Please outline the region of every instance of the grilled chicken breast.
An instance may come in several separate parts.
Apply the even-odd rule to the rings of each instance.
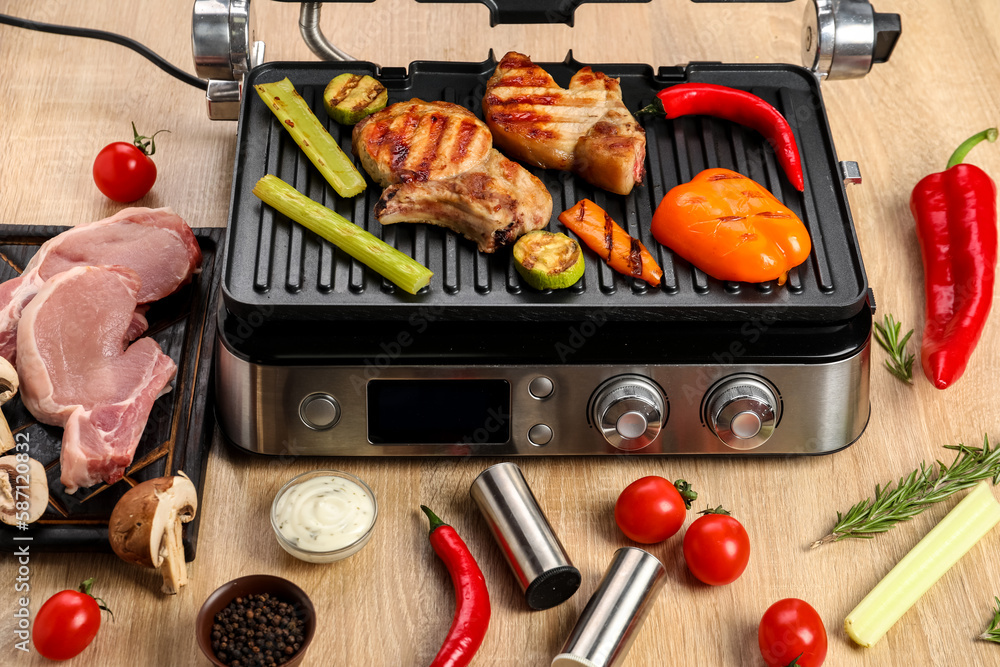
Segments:
[[[483,101],[483,115],[497,146],[511,157],[540,167],[572,171],[590,183],[618,194],[627,194],[643,179],[646,144],[644,131],[624,105],[618,80],[584,67],[572,77],[568,89],[561,88],[547,72],[520,53],[510,52],[503,57],[488,82]]]
[[[483,162],[492,146],[492,136],[485,124],[464,107],[446,102],[426,102],[416,98],[406,102],[399,102],[367,117],[355,125],[352,136],[353,151],[359,158],[365,170],[378,184],[384,187],[394,183],[435,180],[460,174]]]
[[[476,243],[480,251],[490,253],[513,242],[524,233],[545,227],[550,219],[553,205],[551,196],[542,182],[522,166],[506,158],[493,148],[490,130],[467,109],[454,104],[415,99],[394,104],[362,120],[352,132],[353,149],[370,176],[386,188],[373,211],[382,225],[409,222],[436,224],[455,231]]]
[[[456,231],[475,243],[481,252],[490,253],[513,242],[525,233],[545,227],[549,222],[553,205],[550,194],[537,178],[521,166],[506,158],[492,148],[483,164],[461,174],[443,179],[395,184],[386,189],[375,208],[375,215],[382,225],[403,222],[418,222],[439,225]]]

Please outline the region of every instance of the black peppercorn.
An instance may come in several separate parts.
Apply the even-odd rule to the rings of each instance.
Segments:
[[[267,667],[276,667],[285,663],[299,651],[304,641],[304,625],[297,620],[295,607],[265,593],[235,598],[228,606],[216,615],[212,635],[212,648],[219,660],[230,667],[250,667],[256,665]]]

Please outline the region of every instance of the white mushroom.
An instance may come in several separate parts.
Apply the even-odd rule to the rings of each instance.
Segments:
[[[46,474],[43,465],[38,461],[21,454],[22,459],[19,463],[17,454],[0,457],[0,521],[10,525],[33,522],[40,518],[47,508],[49,496]]]
[[[0,356],[0,405],[4,404],[13,397],[17,393],[19,384],[16,371],[12,364],[4,358]],[[0,453],[5,452],[15,447],[15,440],[5,417],[0,411]]]
[[[188,581],[182,538],[182,524],[193,520],[197,510],[197,494],[193,484],[182,472],[180,476],[168,476],[145,481],[126,492],[115,506],[109,521],[109,541],[116,554],[125,561],[147,567],[159,568],[163,577],[163,593],[176,594]]]

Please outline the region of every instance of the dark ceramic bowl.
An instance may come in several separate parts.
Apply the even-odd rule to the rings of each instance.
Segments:
[[[196,634],[199,647],[212,664],[221,667],[227,666],[217,658],[211,646],[211,633],[215,615],[224,609],[237,597],[267,593],[280,600],[292,604],[304,622],[304,639],[300,648],[283,666],[291,667],[299,664],[313,638],[316,628],[316,613],[312,602],[303,590],[291,582],[279,577],[268,575],[250,575],[233,580],[220,587],[209,596],[199,611],[196,622]]]

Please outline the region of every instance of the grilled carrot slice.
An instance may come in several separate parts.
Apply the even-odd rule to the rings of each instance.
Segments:
[[[659,285],[663,272],[645,246],[637,239],[631,236],[621,227],[600,207],[588,199],[583,199],[575,205],[559,215],[559,220],[569,229],[579,236],[582,241],[608,263],[611,268],[625,275],[642,279],[654,287]]]

